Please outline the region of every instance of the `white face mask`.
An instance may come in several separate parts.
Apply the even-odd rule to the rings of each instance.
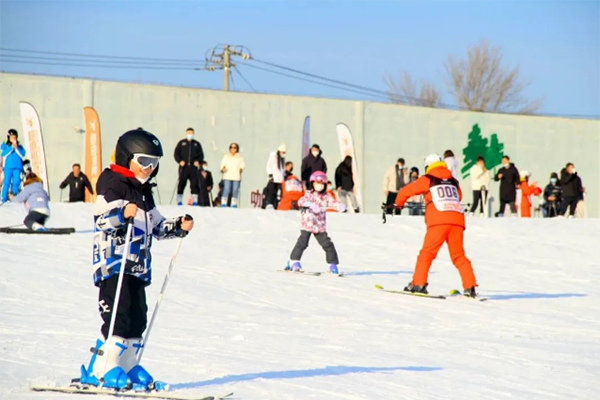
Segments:
[[[315,183],[314,182],[313,187],[317,192],[321,192],[324,188],[326,186],[322,183]]]
[[[313,151],[311,152],[314,157],[318,157],[319,153],[319,151]]]
[[[186,135],[187,139],[188,140],[192,140],[194,138],[194,134],[188,134]]]

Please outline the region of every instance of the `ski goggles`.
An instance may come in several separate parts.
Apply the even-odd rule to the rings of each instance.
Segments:
[[[143,169],[145,170],[151,168],[153,169],[151,170],[156,170],[158,166],[160,159],[160,157],[143,154],[134,154],[132,160]]]

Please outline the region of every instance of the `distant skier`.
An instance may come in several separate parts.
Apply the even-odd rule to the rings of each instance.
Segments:
[[[13,195],[15,195],[19,192],[21,183],[21,174],[23,170],[23,161],[25,158],[26,152],[24,148],[18,141],[18,132],[14,129],[8,129],[7,140],[0,145],[1,152],[1,156],[3,160],[3,168],[4,176],[0,204],[5,202],[8,200],[9,188]]]
[[[194,206],[198,206],[199,170],[201,164],[204,160],[204,154],[202,146],[198,141],[194,139],[195,133],[193,128],[189,127],[185,132],[186,138],[179,141],[174,151],[174,159],[179,165],[179,175],[177,189],[177,204],[181,206],[183,203],[183,193],[188,180],[190,181],[190,189],[192,196]]]
[[[520,186],[521,196],[519,204],[519,216],[522,218],[531,218],[531,211],[532,205],[531,196],[538,196],[542,193],[541,188],[537,187],[537,182],[529,183],[529,179],[531,175],[528,171],[521,171],[520,176]]]
[[[49,201],[48,193],[44,190],[42,179],[32,172],[28,172],[23,184],[23,190],[17,195],[12,197],[12,202],[17,203],[24,203],[28,213],[23,222],[27,228],[36,231],[46,231],[45,224],[50,216]]]
[[[417,180],[401,189],[396,198],[397,207],[403,207],[409,198],[423,193],[426,207],[425,218],[427,230],[423,246],[418,256],[415,270],[412,281],[403,290],[415,293],[427,293],[429,269],[443,243],[447,243],[451,258],[461,277],[465,296],[475,297],[477,294],[475,289],[477,285],[471,263],[465,255],[463,244],[463,238],[465,227],[465,220],[464,211],[460,202],[462,195],[458,182],[447,167],[444,161],[436,154],[431,154],[425,158],[425,174]]]
[[[297,203],[302,210],[301,221],[301,232],[296,244],[291,253],[290,260],[286,269],[295,272],[301,272],[302,268],[300,262],[303,253],[308,246],[311,235],[314,235],[318,242],[326,253],[326,260],[330,267],[330,272],[337,274],[339,273],[338,267],[339,261],[337,252],[333,243],[326,232],[326,210],[329,208],[334,208],[341,212],[345,210],[345,206],[327,194],[327,177],[324,172],[318,171],[311,174],[309,179],[310,189]]]
[[[118,389],[129,388],[144,390],[149,388],[162,389],[164,383],[154,382],[153,377],[137,362],[137,353],[143,344],[142,337],[147,325],[147,311],[145,287],[151,283],[151,253],[152,237],[158,239],[185,237],[193,226],[193,220],[189,215],[167,220],[156,209],[152,191],[148,180],[157,174],[160,159],[163,155],[162,145],[156,136],[141,129],[126,132],[120,136],[116,144],[115,163],[103,171],[97,182],[97,197],[94,221],[95,225],[93,254],[94,274],[94,283],[99,289],[99,309],[103,324],[101,328],[103,340],[98,339],[88,367],[81,366],[81,383]],[[116,319],[112,336],[108,337],[118,278],[120,272],[128,220],[132,221],[133,226],[129,257],[126,263]]]
[[[69,186],[69,202],[85,202],[85,189],[87,188],[91,195],[95,193],[88,178],[81,170],[81,165],[77,163],[72,165],[72,171],[59,186],[61,190]]]

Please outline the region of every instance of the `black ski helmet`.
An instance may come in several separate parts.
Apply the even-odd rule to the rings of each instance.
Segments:
[[[132,159],[134,154],[144,154],[152,156],[162,157],[164,155],[161,143],[155,135],[142,129],[138,129],[134,130],[131,130],[121,135],[117,141],[115,152],[115,164],[129,169],[129,163]],[[152,176],[155,176],[158,170],[158,168],[153,172]]]

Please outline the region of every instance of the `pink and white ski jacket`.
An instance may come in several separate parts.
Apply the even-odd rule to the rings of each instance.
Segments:
[[[327,193],[320,194],[312,190],[306,193],[303,197],[298,200],[298,205],[301,209],[301,230],[315,233],[326,232],[326,209],[334,208],[339,210],[340,203]],[[317,213],[315,213],[310,209],[301,208],[311,204],[316,204],[320,207],[321,211]]]

